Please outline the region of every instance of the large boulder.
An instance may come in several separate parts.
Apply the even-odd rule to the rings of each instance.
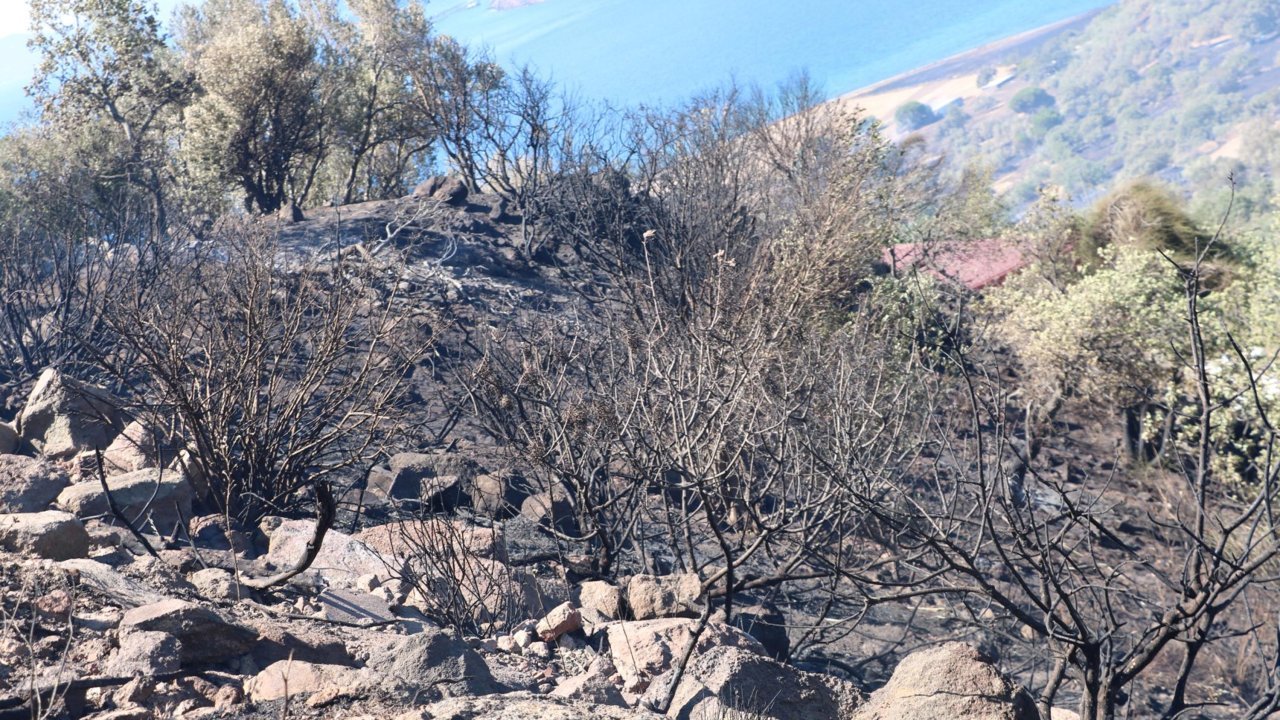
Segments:
[[[911,654],[902,660],[885,686],[871,695],[867,703],[854,714],[853,720],[934,720],[941,718],[972,720],[1040,720],[1034,701],[1025,690],[1002,675],[990,660],[973,647],[963,643],[951,642]]]
[[[699,600],[702,591],[700,578],[695,574],[688,573],[663,576],[636,575],[631,578],[627,586],[627,601],[635,620],[643,620],[659,618],[697,615],[699,610]]]
[[[87,557],[91,540],[81,521],[68,513],[56,511],[0,515],[0,549],[59,561]]]
[[[76,380],[49,367],[40,375],[16,421],[16,428],[22,442],[28,443],[45,456],[56,459],[68,459],[82,452],[107,448],[124,427],[122,415],[114,398],[105,390]]]
[[[173,636],[181,646],[180,658],[183,668],[223,662],[250,652],[259,634],[251,629],[229,622],[211,609],[182,600],[170,599],[133,609],[125,613],[120,625],[120,632],[124,634],[132,631],[159,632]]]
[[[698,623],[695,619],[667,618],[655,620],[620,622],[608,625],[606,633],[611,659],[624,683],[624,689],[633,692],[640,692],[646,689],[653,678],[669,670],[675,660],[682,656],[694,636]],[[726,646],[739,648],[764,656],[766,651],[758,642],[738,629],[711,621],[697,638],[694,655],[703,653],[714,647]]]
[[[323,578],[328,585],[346,588],[353,587],[359,577],[371,574],[385,575],[398,568],[393,559],[379,554],[360,541],[344,533],[331,529],[325,535],[319,552],[308,570]],[[268,552],[263,560],[273,568],[278,569],[293,567],[306,551],[306,546],[313,538],[315,526],[314,520],[285,520],[271,532],[269,541]]]
[[[116,506],[136,526],[144,526],[149,519],[161,534],[168,534],[179,524],[192,516],[193,493],[191,487],[182,474],[174,470],[146,469],[108,478],[107,483]],[[64,489],[57,498],[57,505],[81,518],[111,513],[108,500],[98,479],[74,484]]]
[[[432,627],[426,627],[423,631],[406,637],[373,652],[369,658],[365,668],[368,679],[382,691],[401,698],[425,698],[437,693],[443,697],[475,696],[501,692],[505,689],[495,681],[483,659],[456,634]]]
[[[47,460],[16,455],[2,454],[0,458],[0,512],[21,513],[45,511],[70,481],[66,473]]]
[[[863,700],[860,692],[852,684],[831,676],[804,672],[737,647],[715,647],[702,654],[688,666],[677,687],[665,716],[685,720],[693,718],[749,717],[759,720],[803,718],[810,720],[848,720]],[[673,669],[655,680],[644,697],[644,705],[657,708],[665,698],[675,674]]]

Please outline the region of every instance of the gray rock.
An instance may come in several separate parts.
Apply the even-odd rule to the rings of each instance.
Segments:
[[[393,569],[398,571],[399,566],[392,558],[384,557],[353,537],[331,528],[325,535],[319,553],[308,570],[333,586],[351,588],[361,576],[372,574],[387,574]],[[268,552],[264,559],[269,565],[277,569],[292,567],[306,551],[306,547],[313,537],[315,524],[313,520],[288,520],[280,523],[270,534]]]
[[[245,690],[249,700],[256,702],[268,702],[285,698],[309,695],[330,687],[352,688],[361,683],[361,674],[358,670],[341,665],[318,664],[297,660],[282,660],[269,665],[246,683]]]
[[[181,666],[181,645],[177,638],[164,632],[134,630],[120,633],[118,650],[111,656],[105,668],[105,675],[112,677],[127,677],[140,676],[147,677],[178,671]]]
[[[126,426],[110,445],[103,452],[104,469],[110,474],[129,473],[148,468],[168,467],[176,457],[176,448],[167,433],[135,420]]]
[[[633,617],[638,620],[697,615],[699,611],[699,599],[701,595],[701,580],[697,575],[685,573],[665,576],[640,575],[632,576],[627,587],[627,599]]]
[[[624,681],[624,691],[641,692],[647,688],[651,680],[670,669],[672,662],[683,654],[693,637],[698,621],[694,619],[669,618],[665,619],[614,623],[608,626],[605,634],[609,644],[610,658]],[[695,647],[695,654],[705,653],[713,648],[725,646],[737,647],[762,656],[766,653],[758,642],[738,629],[711,621],[698,637]]]
[[[376,496],[403,501],[420,503],[433,509],[443,511],[451,511],[469,502],[466,485],[475,474],[475,465],[451,453],[399,453],[390,459],[387,472],[369,473],[368,488]]]
[[[103,563],[87,559],[75,559],[58,562],[58,567],[76,575],[81,588],[89,591],[101,598],[126,609],[134,608],[162,601],[165,597]]]
[[[90,544],[89,536],[80,520],[65,512],[53,511],[0,515],[0,549],[12,552],[32,555],[53,560],[68,560],[87,556]]]
[[[160,602],[136,608],[125,613],[120,626],[122,632],[135,630],[166,633],[176,638],[181,646],[181,664],[185,667],[222,662],[242,655],[251,650],[258,636],[256,631],[229,622],[210,609],[180,600],[165,600]]]
[[[424,698],[438,692],[442,697],[474,696],[500,692],[505,689],[495,681],[483,659],[456,634],[427,626],[422,632],[406,637],[371,654],[365,669],[370,679],[384,691],[402,698]]]
[[[1025,690],[1002,675],[990,660],[973,647],[962,643],[952,642],[910,654],[901,661],[887,684],[872,694],[867,703],[853,715],[853,720],[934,720],[938,718],[964,718],[968,720],[1039,720],[1039,714],[1032,699]]]
[[[0,454],[6,454],[15,452],[18,448],[19,440],[18,435],[13,426],[8,423],[0,422]]]
[[[592,580],[583,582],[576,588],[576,601],[579,607],[592,610],[607,619],[616,620],[623,618],[622,593],[620,589],[607,581]]]
[[[58,459],[71,458],[83,451],[107,447],[122,429],[124,424],[115,399],[105,390],[76,380],[49,368],[40,375],[16,421],[16,427],[21,441],[29,444],[48,457]]]
[[[582,618],[580,612],[569,603],[562,603],[551,610],[537,623],[536,630],[538,636],[545,642],[553,642],[565,634],[578,631],[582,628]]]
[[[815,720],[848,720],[861,702],[861,696],[853,685],[828,676],[802,672],[755,653],[732,647],[715,647],[698,656],[688,667],[678,686],[666,716],[670,718],[737,717],[784,720],[803,718]],[[642,702],[647,707],[659,707],[674,679],[674,671],[668,671],[651,685]]]
[[[505,518],[517,513],[527,496],[522,487],[519,477],[508,472],[480,474],[471,479],[467,489],[473,509],[480,515],[491,518]]]
[[[161,534],[168,534],[181,522],[192,516],[193,491],[184,477],[174,470],[145,469],[139,471],[108,478],[107,483],[116,505],[135,526],[145,527],[148,518]],[[80,517],[109,514],[110,510],[107,498],[98,480],[70,485],[57,498],[58,505]]]
[[[385,600],[372,594],[335,588],[330,588],[323,591],[316,599],[321,609],[321,616],[328,620],[354,625],[377,625],[394,621],[396,617]]]
[[[70,481],[65,472],[47,460],[16,455],[2,454],[0,458],[0,512],[19,512],[26,513],[46,510]]]
[[[249,592],[242,588],[232,573],[224,569],[216,567],[209,567],[189,574],[188,579],[200,595],[207,598],[217,600],[237,600]]]
[[[607,705],[593,705],[549,697],[540,697],[527,692],[471,698],[453,698],[410,711],[396,717],[395,720],[652,720],[655,716],[647,711]]]

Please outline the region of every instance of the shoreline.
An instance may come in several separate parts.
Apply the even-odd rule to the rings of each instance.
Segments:
[[[1112,5],[1107,5],[1081,14],[981,45],[934,62],[900,73],[867,86],[835,96],[830,101],[844,101],[917,86],[950,78],[970,72],[975,72],[983,66],[997,64],[1002,57],[1014,52],[1025,52],[1065,32],[1084,27],[1096,17]]]

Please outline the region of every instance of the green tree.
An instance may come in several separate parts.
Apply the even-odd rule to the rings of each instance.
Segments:
[[[179,68],[162,34],[152,5],[142,0],[33,0],[31,5],[33,34],[30,44],[40,55],[36,75],[28,89],[48,125],[78,128],[95,124],[116,138],[106,138],[111,151],[111,168],[104,168],[104,182],[121,178],[148,195],[152,206],[152,235],[160,235],[168,223],[167,193],[173,182],[168,147],[182,108],[190,99],[192,78]]]
[[[895,114],[895,119],[900,126],[909,131],[917,130],[937,121],[939,117],[930,106],[918,101],[909,101],[898,108]]]
[[[1055,100],[1047,91],[1039,87],[1029,87],[1021,90],[1010,99],[1009,107],[1014,111],[1021,114],[1029,114],[1041,109],[1054,106]]]
[[[198,10],[186,8],[180,47],[202,90],[187,115],[190,151],[197,166],[213,178],[235,183],[243,191],[245,208],[266,214],[287,208],[297,217],[308,196],[329,142],[330,118],[327,107],[335,88],[325,83],[324,68],[312,31],[285,0],[209,0]]]

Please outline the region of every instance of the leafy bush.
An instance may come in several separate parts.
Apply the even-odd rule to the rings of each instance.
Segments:
[[[1052,107],[1055,103],[1055,99],[1041,87],[1028,87],[1016,93],[1010,101],[1010,108],[1014,111],[1021,114],[1029,114],[1043,108]]]
[[[916,101],[909,101],[898,108],[894,117],[900,126],[909,131],[914,131],[936,122],[940,118],[929,105]]]

